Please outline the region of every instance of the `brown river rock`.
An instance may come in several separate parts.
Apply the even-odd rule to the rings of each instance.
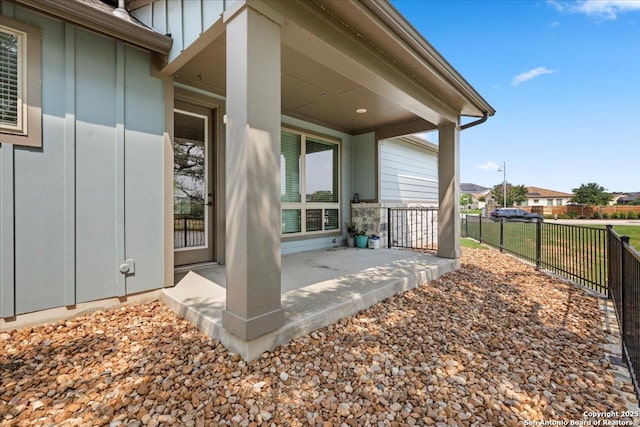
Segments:
[[[620,381],[614,378],[601,347],[608,341],[597,298],[508,256],[489,250],[464,250],[461,269],[275,349],[253,362],[244,362],[158,302],[115,309],[53,324],[0,333],[0,426],[69,426],[80,425],[135,426],[201,426],[224,425],[253,426],[306,426],[523,425],[526,420],[583,420],[583,411],[623,411],[628,403],[620,392]]]

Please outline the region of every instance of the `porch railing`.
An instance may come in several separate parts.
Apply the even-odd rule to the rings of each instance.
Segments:
[[[176,249],[203,246],[205,245],[205,222],[204,218],[182,217],[174,217],[174,248]]]
[[[621,333],[622,351],[623,358],[627,365],[635,388],[636,396],[640,396],[640,389],[638,377],[640,370],[640,253],[630,246],[628,237],[618,235],[611,226],[607,226],[607,234],[609,250],[609,273],[608,278],[609,282],[610,296],[614,304]]]
[[[392,248],[423,249],[434,250],[437,248],[438,216],[438,208],[388,208],[388,238],[387,247]]]

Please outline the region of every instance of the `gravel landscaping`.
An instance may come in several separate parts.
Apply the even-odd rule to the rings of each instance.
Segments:
[[[361,426],[448,425],[519,426],[534,420],[585,420],[584,412],[624,412],[628,403],[618,390],[631,391],[629,383],[621,386],[611,373],[602,348],[607,340],[597,299],[574,286],[548,276],[519,261],[495,251],[465,249],[461,269],[267,353],[258,361],[245,363],[158,302],[97,313],[54,324],[0,333],[0,426],[121,425]]]

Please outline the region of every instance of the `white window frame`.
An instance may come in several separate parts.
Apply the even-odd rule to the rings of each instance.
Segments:
[[[0,124],[0,143],[12,144],[36,147],[42,147],[42,133],[41,92],[41,34],[40,29],[2,15],[2,24],[0,30],[16,36],[18,40],[18,120],[15,126]]]
[[[300,136],[301,152],[301,165],[299,173],[300,177],[299,187],[300,189],[300,202],[281,202],[281,211],[286,210],[299,210],[301,217],[301,231],[296,233],[282,233],[281,227],[281,238],[334,234],[341,234],[341,162],[342,158],[341,153],[342,147],[341,140],[328,138],[326,137],[292,128],[282,127],[282,131],[293,133]],[[306,202],[306,141],[307,137],[319,140],[334,145],[338,146],[337,179],[337,202]],[[316,231],[307,231],[306,216],[307,210],[313,210],[315,209],[322,209],[322,216],[324,219],[326,210],[337,210],[338,224],[337,228],[325,230],[323,220],[323,229]]]

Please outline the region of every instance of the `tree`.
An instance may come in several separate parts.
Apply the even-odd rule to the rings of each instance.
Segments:
[[[468,193],[465,193],[460,196],[460,205],[465,207],[465,208],[469,206],[473,203],[473,197],[472,195]]]
[[[579,187],[571,190],[574,194],[574,196],[570,202],[590,206],[603,206],[608,204],[612,198],[611,194],[607,193],[605,188],[596,183],[589,183],[587,184],[583,184]]]
[[[506,206],[513,206],[516,204],[522,204],[526,202],[527,198],[526,199],[527,189],[523,185],[519,185],[515,186],[507,183],[507,195]],[[491,194],[496,203],[497,206],[503,206],[504,195],[504,188],[502,183],[495,185],[491,191]]]
[[[204,212],[204,183],[205,161],[205,154],[203,143],[185,138],[175,137],[173,145],[174,151],[174,190],[176,197],[173,204],[177,203],[182,206],[173,208],[182,213],[200,217]]]

